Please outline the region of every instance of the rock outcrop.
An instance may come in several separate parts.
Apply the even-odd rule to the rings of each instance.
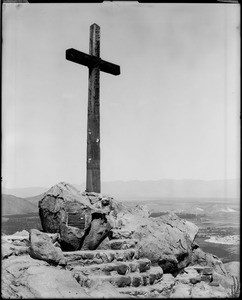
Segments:
[[[105,238],[110,237],[114,234],[115,229],[122,229],[123,232],[129,231],[133,238],[139,240],[139,250],[142,255],[150,259],[152,263],[158,261],[164,272],[176,274],[179,270],[187,266],[190,261],[193,242],[198,229],[195,225],[187,221],[181,219],[174,214],[165,215],[159,218],[149,218],[149,212],[146,206],[127,207],[109,197],[105,197],[100,194],[92,193],[81,193],[71,185],[64,183],[61,183],[51,188],[44,196],[39,203],[39,209],[41,221],[44,231],[49,232],[58,232],[60,235],[60,243],[63,250],[95,250]],[[80,221],[84,218],[84,222]]]
[[[97,214],[97,218],[94,218],[95,214],[93,214],[93,216],[88,235],[86,237],[83,243],[82,248],[84,250],[95,250],[99,245],[108,235],[112,227],[110,223],[109,223],[105,214]]]
[[[180,219],[176,214],[168,214],[158,218],[149,218],[149,212],[145,206],[138,206],[134,208],[128,208],[121,204],[117,204],[117,223],[122,225],[118,228],[122,228],[123,232],[132,232],[132,237],[138,240],[140,255],[141,255],[150,259],[152,263],[159,263],[165,273],[177,274],[179,270],[187,266],[191,260],[191,256],[194,246],[194,240],[198,230],[197,226],[185,220]]]
[[[12,256],[16,256],[25,254],[29,252],[29,244],[30,246],[29,238],[29,234],[28,231],[27,233],[27,235],[25,230],[22,236],[21,233],[18,232],[12,235],[2,235],[1,252],[2,259],[8,258],[8,257]]]
[[[26,236],[14,235],[10,236],[2,235],[2,240],[12,246],[13,251],[10,256],[4,256],[2,266],[2,298],[87,298],[91,297],[98,298],[156,297],[163,298],[176,298],[180,297],[193,298],[201,297],[224,298],[239,295],[239,281],[235,282],[229,274],[218,274],[214,265],[205,264],[204,255],[200,265],[190,265],[179,272],[176,277],[169,273],[164,273],[161,267],[152,265],[150,259],[140,257],[137,240],[132,239],[132,233],[121,229],[116,229],[111,238],[106,244],[110,249],[63,252],[66,262],[66,266],[53,265],[52,261],[46,262],[45,257],[36,259],[30,258],[29,251],[21,252],[15,250],[20,247],[12,243],[25,241],[27,245],[32,242],[27,243]],[[238,274],[238,267],[238,263],[229,263],[224,266],[234,275]],[[43,234],[49,237],[48,241],[54,244],[58,243],[58,234]],[[37,232],[33,229],[30,236]],[[236,274],[234,271],[234,266],[237,267]]]
[[[113,209],[112,206],[112,198],[104,197],[96,193],[82,193],[72,186],[63,182],[54,186],[44,194],[43,198],[39,202],[39,211],[42,227],[45,232],[54,233],[59,233],[61,238],[60,242],[62,249],[69,251],[79,250],[83,248],[92,250],[97,248],[100,243],[106,238],[112,226],[109,214]]]
[[[105,293],[99,295],[95,288],[98,282],[98,287],[103,287],[107,284],[111,284],[116,288],[115,293],[119,292],[126,297],[145,297],[150,298],[154,297],[161,298],[179,298],[183,297],[188,298],[204,297],[219,298],[224,298],[231,297],[231,286],[227,287],[218,282],[212,267],[206,266],[196,265],[185,267],[176,277],[169,273],[163,273],[162,267],[156,266],[152,266],[151,261],[147,258],[140,258],[136,243],[132,243],[132,237],[125,231],[125,238],[120,238],[124,233],[120,230],[116,230],[114,237],[119,239],[110,239],[109,246],[115,245],[118,249],[87,251],[65,252],[64,255],[67,260],[67,268],[72,271],[78,282],[83,286],[88,287],[89,291],[93,291],[93,296],[102,297]],[[130,243],[126,242],[130,239]]]
[[[30,233],[30,244],[29,253],[32,258],[46,261],[52,264],[66,265],[66,261],[63,255],[62,250],[54,245],[52,239],[45,233],[40,232],[36,229],[32,229]]]
[[[62,182],[49,190],[39,202],[40,215],[44,233],[32,228],[31,232],[19,232],[10,236],[2,235],[2,298],[120,298],[124,297],[191,298],[203,297],[216,298],[234,297],[239,295],[240,287],[239,268],[237,263],[223,264],[218,257],[202,251],[194,241],[198,228],[193,224],[180,218],[174,214],[167,214],[157,218],[151,218],[146,206],[128,207],[116,201],[110,197],[105,197],[100,194],[92,193],[81,193],[73,187]]]
[[[10,298],[14,299],[39,298],[48,298],[46,299],[55,298],[91,298],[77,282],[70,271],[49,265],[48,263],[42,260],[37,260],[32,258],[28,255],[24,255],[22,256],[12,256],[2,261],[2,298],[8,299]]]
[[[231,277],[233,282],[232,284],[231,293],[232,291],[232,296],[235,298],[239,298],[240,294],[240,262],[238,261],[232,261],[234,262],[229,262],[224,264],[226,270],[229,275],[230,279]],[[223,280],[225,279],[224,277]],[[231,281],[230,282],[231,284]]]
[[[197,264],[203,266],[207,266],[212,267],[214,271],[215,271],[219,274],[223,275],[227,275],[227,272],[225,267],[220,259],[216,256],[212,254],[208,253],[206,253],[199,248],[193,250],[191,257],[191,264],[195,265]]]
[[[224,264],[225,269],[231,276],[235,276],[239,278],[240,280],[240,262],[238,261],[232,261],[234,262],[229,262]]]

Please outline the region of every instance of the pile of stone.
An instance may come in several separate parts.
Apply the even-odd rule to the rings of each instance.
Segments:
[[[157,297],[178,298],[183,297],[187,298],[206,297],[231,297],[237,287],[233,287],[235,277],[239,285],[239,274],[238,263],[233,262],[223,265],[226,273],[221,274],[221,270],[210,266],[215,258],[211,259],[208,254],[203,255],[196,249],[193,259],[195,264],[186,267],[175,276],[170,273],[164,273],[160,266],[154,266],[149,259],[140,257],[136,242],[127,231],[117,230],[114,235],[116,239],[110,239],[110,249],[84,250],[65,252],[61,251],[58,244],[59,235],[43,233],[33,229],[29,235],[19,234],[8,236],[2,236],[3,250],[2,294],[4,298],[50,298],[68,298],[109,297],[113,298],[132,297]],[[20,247],[26,247],[24,251],[18,251]],[[123,235],[130,238],[119,238]],[[207,260],[205,265],[205,255]]]
[[[39,202],[39,212],[44,232],[53,233],[59,233],[60,237],[59,243],[63,251],[90,250],[95,250],[110,239],[112,239],[112,235],[119,234],[116,231],[120,229],[129,233],[132,237],[138,241],[138,248],[140,253],[145,257],[150,259],[152,263],[158,262],[166,274],[167,273],[176,274],[181,269],[189,264],[192,252],[195,246],[194,241],[198,228],[193,224],[179,218],[174,214],[168,214],[158,218],[149,218],[149,212],[146,206],[128,207],[116,201],[112,198],[95,193],[82,193],[72,186],[63,182],[56,185],[49,190]]]
[[[67,268],[73,272],[75,277],[81,285],[90,288],[97,281],[103,283],[108,282],[118,288],[127,287],[138,287],[142,286],[153,285],[160,281],[163,275],[163,271],[161,267],[157,266],[151,266],[151,261],[146,258],[140,258],[138,250],[136,246],[138,242],[131,238],[129,239],[110,239],[110,249],[102,250],[87,251],[65,252],[64,255],[67,260]]]
[[[106,238],[113,225],[114,220],[112,216],[115,212],[115,207],[113,207],[112,197],[104,197],[100,194],[94,193],[82,193],[72,186],[63,182],[61,182],[50,189],[39,202],[39,211],[42,227],[45,233],[60,233],[60,244],[62,249],[66,251],[85,250],[95,250],[101,242]]]
[[[89,298],[156,297],[160,298],[233,297],[239,294],[240,287],[239,268],[239,263],[223,264],[216,256],[202,251],[194,241],[198,229],[195,225],[172,214],[168,214],[158,218],[150,218],[146,206],[128,207],[109,197],[93,193],[81,193],[73,187],[65,183],[60,183],[49,190],[39,202],[39,211],[44,233],[34,229],[29,232],[25,231],[16,233],[10,236],[2,235],[2,298]]]

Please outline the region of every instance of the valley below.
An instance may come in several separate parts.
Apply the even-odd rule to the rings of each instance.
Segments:
[[[124,199],[125,203],[129,205],[134,206],[138,204],[147,205],[151,213],[150,217],[158,217],[169,212],[174,212],[181,218],[185,219],[197,225],[199,229],[195,241],[203,251],[213,254],[219,257],[224,263],[234,261],[240,261],[240,204],[238,199],[224,199],[194,198],[187,199],[171,198],[169,199],[146,199],[129,201],[128,199]]]

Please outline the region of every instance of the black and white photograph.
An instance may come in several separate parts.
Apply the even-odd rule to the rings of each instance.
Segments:
[[[2,0],[2,64],[1,199],[1,295],[2,299],[144,298],[240,298],[240,288],[240,71],[240,4],[236,1],[220,1],[208,3],[172,3],[132,1],[62,2],[57,3],[22,0]]]

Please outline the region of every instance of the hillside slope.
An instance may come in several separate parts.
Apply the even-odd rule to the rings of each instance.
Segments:
[[[36,212],[39,210],[38,209],[37,205],[33,204],[22,198],[17,197],[12,195],[7,195],[3,194],[1,195],[2,215],[25,214],[26,213]]]
[[[44,193],[39,195],[31,197],[27,197],[23,200],[25,200],[37,206],[38,206],[38,202],[43,198],[44,194]]]
[[[5,194],[9,195],[13,195],[20,198],[35,197],[33,196],[39,195],[46,192],[48,189],[49,188],[41,187],[35,187],[17,188],[8,188],[2,187],[2,193]]]

